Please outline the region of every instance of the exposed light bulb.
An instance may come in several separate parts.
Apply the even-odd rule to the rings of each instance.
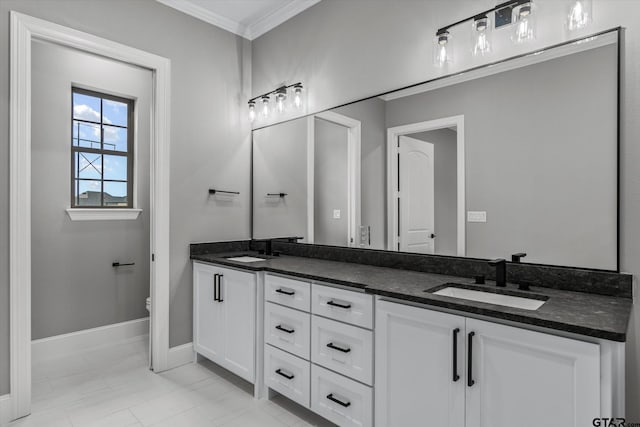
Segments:
[[[451,37],[448,31],[444,30],[436,34],[434,46],[434,64],[441,67],[448,63],[452,62],[452,48],[450,42]]]
[[[286,93],[286,89],[282,89],[284,90],[279,90],[276,94],[276,107],[279,113],[283,113],[285,108]]]
[[[513,9],[513,21],[515,24],[514,31],[512,35],[512,41],[515,43],[522,43],[535,39],[535,15],[533,12],[533,7],[532,3],[525,3]]]
[[[270,100],[269,96],[264,96],[262,99],[263,105],[262,110],[262,114],[265,118],[268,117],[269,113],[269,104]]]
[[[302,85],[295,85],[294,88],[294,104],[296,108],[300,108],[302,104]]]
[[[249,120],[253,123],[256,117],[255,106],[255,101],[250,101],[249,104]]]
[[[473,34],[474,40],[472,52],[474,56],[482,56],[486,54],[491,52],[491,46],[489,34],[490,32],[490,24],[489,19],[485,16],[481,16],[475,18],[473,22]]]
[[[571,31],[577,30],[583,28],[588,25],[591,21],[591,0],[576,0],[569,12],[567,20],[567,28]]]

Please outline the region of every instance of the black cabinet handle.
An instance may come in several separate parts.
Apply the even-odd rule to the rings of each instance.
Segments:
[[[219,274],[214,274],[214,281],[213,285],[214,297],[214,301],[217,302],[218,300],[218,278]]]
[[[327,344],[327,347],[345,353],[349,353],[351,350],[351,348],[343,348],[335,345],[331,342]]]
[[[295,291],[286,291],[280,288],[278,289],[276,289],[275,292],[286,295],[291,296],[293,296],[295,293]]]
[[[288,329],[286,328],[281,325],[277,325],[276,327],[275,325],[275,329],[277,329],[281,331],[285,332],[289,334],[291,334],[295,332],[295,329]]]
[[[223,302],[224,301],[222,298],[222,288],[221,286],[222,282],[223,274],[218,274],[218,300],[219,302]]]
[[[280,375],[289,380],[293,379],[295,376],[292,374],[288,374],[284,372],[280,369],[277,369],[275,372]]]
[[[332,393],[328,395],[327,394],[326,398],[346,408],[347,406],[348,408],[351,404],[351,402],[347,401],[345,402],[338,399],[334,397],[333,393]]]
[[[351,304],[343,304],[337,303],[332,300],[331,300],[327,302],[327,305],[333,306],[345,309],[349,309],[351,308]]]
[[[473,380],[472,367],[472,363],[473,355],[472,357],[473,345],[473,336],[476,334],[473,332],[468,332],[468,355],[467,366],[467,385],[470,387],[474,385],[475,381]]]
[[[453,382],[454,382],[458,381],[460,377],[459,378],[457,367],[457,352],[458,354],[457,346],[458,334],[460,331],[460,329],[456,327],[453,331],[453,349],[452,362],[453,366],[452,369],[453,373],[452,378]]]

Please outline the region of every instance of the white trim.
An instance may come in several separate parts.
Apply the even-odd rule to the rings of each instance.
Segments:
[[[308,116],[307,119],[307,197],[307,232],[305,242],[308,243],[314,243],[315,239],[315,212],[314,208],[315,202],[315,116]]]
[[[69,208],[65,210],[72,221],[106,220],[136,220],[142,211],[142,209],[96,209],[74,208]]]
[[[528,54],[524,56],[506,60],[496,64],[458,73],[412,87],[380,96],[378,97],[385,101],[393,100],[417,94],[492,75],[543,62],[584,51],[608,45],[617,43],[618,37],[616,31],[598,36],[589,38],[587,43],[584,39],[573,43]]]
[[[464,115],[455,116],[393,127],[387,129],[387,250],[397,251],[398,236],[395,230],[398,218],[397,204],[395,201],[398,196],[397,187],[398,166],[396,161],[397,149],[397,141],[399,136],[456,126],[457,132],[457,146],[456,150],[457,156],[457,256],[465,256],[466,252],[465,199],[465,156],[464,133]]]
[[[178,346],[170,348],[168,355],[167,369],[171,369],[187,364],[194,362],[196,356],[195,353],[192,342],[190,342],[185,344]]]
[[[348,216],[348,236],[349,246],[359,247],[359,227],[361,224],[361,123],[360,121],[344,115],[330,111],[326,111],[315,114],[308,119],[314,124],[307,127],[311,130],[308,136],[308,150],[312,151],[310,159],[308,154],[308,169],[311,162],[311,175],[308,179],[308,193],[312,194],[308,201],[308,213],[309,217],[308,221],[309,235],[314,236],[313,224],[313,216],[314,204],[313,191],[314,185],[313,164],[314,161],[313,152],[315,145],[314,119],[317,118],[346,127],[347,129],[347,176],[348,180],[347,184]],[[312,239],[309,243],[313,243]]]
[[[11,420],[10,416],[11,398],[10,394],[7,394],[0,396],[0,425],[5,425]]]
[[[74,332],[31,341],[32,359],[34,363],[54,358],[66,356],[90,349],[104,346],[105,344],[109,345],[134,338],[146,338],[149,331],[149,317],[128,321]]]
[[[249,40],[253,40],[281,24],[296,15],[319,2],[321,0],[292,0],[270,13],[259,18],[255,21],[249,24],[245,24],[229,18],[186,0],[157,0],[158,2],[213,25],[245,38]]]
[[[10,257],[9,271],[10,289],[10,360],[11,404],[10,418],[15,419],[29,414],[31,405],[31,149],[31,40],[42,40],[150,69],[153,74],[153,90],[152,99],[150,180],[151,232],[151,250],[157,262],[151,262],[151,296],[154,301],[151,318],[153,335],[151,351],[154,371],[166,370],[169,345],[169,205],[170,78],[170,60],[138,49],[26,15],[11,10],[10,73]]]

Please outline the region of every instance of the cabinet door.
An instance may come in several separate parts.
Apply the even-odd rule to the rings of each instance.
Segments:
[[[378,301],[376,307],[375,358],[375,421],[376,426],[397,427],[430,426],[464,427],[464,374],[464,318],[452,315],[385,301]],[[454,336],[456,340],[456,354],[454,354]],[[454,373],[454,360],[457,366]]]
[[[255,381],[255,342],[256,290],[256,274],[229,269],[220,269],[220,295],[222,302],[224,323],[224,346],[225,350],[223,366],[251,383]]]
[[[599,345],[472,319],[466,319],[466,332],[471,334],[472,375],[473,385],[466,387],[467,427],[511,427],[515,425],[525,427],[556,426],[591,426],[594,418],[600,416],[600,366]]]
[[[224,352],[224,329],[222,311],[222,304],[214,300],[214,274],[219,273],[215,267],[196,263],[193,264],[194,301],[194,347],[197,352],[210,359],[218,363],[222,361]]]

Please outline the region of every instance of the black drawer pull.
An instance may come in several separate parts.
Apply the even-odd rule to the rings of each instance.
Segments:
[[[460,328],[455,328],[453,331],[453,353],[452,355],[453,365],[452,369],[453,373],[452,381],[454,382],[458,381],[460,377],[459,376],[457,370],[457,352],[458,354],[457,347],[458,333],[460,332]]]
[[[277,369],[275,372],[280,375],[289,380],[293,379],[295,376],[292,374],[288,374],[281,370],[282,369]]]
[[[351,350],[351,348],[343,348],[335,345],[331,342],[327,344],[327,347],[345,353],[349,353]]]
[[[470,387],[474,385],[476,383],[473,379],[472,368],[472,362],[473,340],[473,336],[476,334],[473,332],[469,332],[468,335],[468,357],[467,364],[468,362],[467,371],[467,385]]]
[[[331,300],[327,302],[327,305],[333,306],[345,309],[349,309],[351,308],[351,304],[343,304],[337,303],[332,300]]]
[[[293,296],[295,293],[295,291],[286,291],[280,288],[278,289],[276,289],[275,292],[286,295],[291,296]]]
[[[291,334],[295,332],[295,329],[288,329],[282,326],[282,325],[279,325],[275,326],[275,328],[281,331],[285,332],[289,334]]]
[[[214,274],[213,290],[214,296],[214,301],[217,302],[218,300],[218,278],[219,274]]]
[[[348,408],[351,404],[351,402],[347,401],[345,402],[338,399],[334,397],[333,393],[332,393],[328,395],[327,394],[326,398],[346,408],[347,406]]]

